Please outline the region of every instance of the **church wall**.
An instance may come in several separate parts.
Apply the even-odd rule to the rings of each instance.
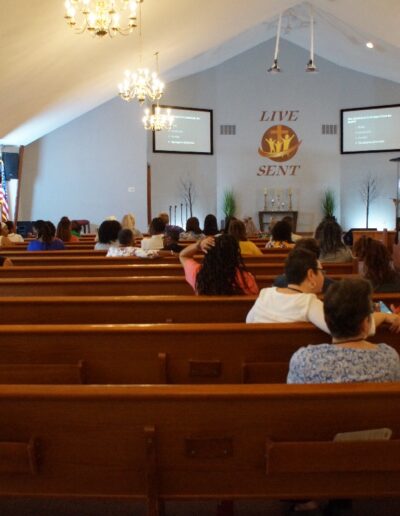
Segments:
[[[105,217],[113,215],[120,219],[124,213],[132,212],[136,215],[138,227],[147,228],[146,207],[146,136],[141,124],[141,110],[136,102],[128,104],[116,98],[29,145],[25,151],[19,220],[27,220],[43,218],[57,222],[64,214],[71,218],[88,219],[95,224],[99,224]],[[135,192],[128,192],[128,187],[135,187]]]
[[[272,60],[275,42],[271,40],[229,60],[215,68],[169,83],[161,103],[186,107],[214,109],[214,156],[173,155],[153,153],[151,136],[141,128],[142,108],[135,102],[127,104],[116,98],[26,147],[22,184],[20,220],[46,218],[56,221],[66,213],[72,218],[88,218],[97,225],[108,215],[120,216],[129,210],[136,214],[139,228],[145,229],[147,225],[146,184],[146,160],[152,167],[152,215],[168,210],[170,205],[178,207],[176,223],[180,224],[181,180],[192,180],[196,193],[194,214],[202,220],[207,213],[216,212],[220,220],[223,216],[221,207],[224,190],[233,188],[238,204],[237,216],[252,216],[257,223],[257,214],[264,206],[264,189],[279,191],[287,208],[287,189],[293,190],[293,208],[299,211],[298,231],[311,231],[321,218],[320,199],[327,187],[334,191],[338,200],[337,217],[345,229],[365,225],[364,208],[359,193],[362,180],[369,174],[379,177],[379,198],[371,205],[370,226],[391,228],[394,224],[394,206],[390,198],[395,196],[395,166],[387,161],[398,153],[384,153],[340,156],[340,109],[399,102],[399,84],[348,70],[316,57],[319,74],[308,74],[303,71],[309,55],[306,51],[286,41],[281,42],[280,56],[281,74],[272,75],[265,72]],[[301,143],[297,153],[287,161],[278,163],[258,153],[264,132],[271,127],[280,123],[293,129]],[[338,124],[338,135],[322,136],[321,124]],[[223,137],[220,133],[220,124],[236,125],[236,135]],[[127,192],[130,186],[136,187],[134,193]],[[276,112],[274,121],[266,119]],[[278,122],[279,112],[284,119]]]
[[[236,194],[238,203],[238,216],[252,216],[258,224],[258,211],[264,208],[264,188],[280,194],[287,208],[289,187],[293,193],[293,208],[299,211],[298,231],[312,231],[321,218],[320,200],[325,190],[329,188],[334,191],[338,202],[337,217],[345,228],[364,225],[364,209],[359,192],[364,176],[370,173],[379,177],[380,195],[371,206],[370,226],[389,227],[394,226],[394,209],[389,197],[395,197],[395,167],[387,161],[397,153],[386,153],[340,156],[340,109],[344,108],[395,103],[399,101],[399,84],[348,70],[317,57],[318,75],[303,71],[309,55],[305,50],[286,41],[281,41],[280,56],[281,74],[270,75],[265,71],[271,63],[274,50],[274,41],[269,41],[227,61],[215,68],[169,84],[165,102],[176,105],[210,108],[216,107],[214,113],[214,135],[215,167],[211,166],[211,157],[153,154],[149,146],[149,158],[157,184],[153,204],[155,210],[167,208],[162,192],[168,192],[165,200],[173,199],[172,191],[185,170],[191,170],[199,193],[194,212],[201,219],[213,205],[217,206],[219,220],[223,217],[221,206],[224,190],[232,188]],[[264,132],[270,127],[282,123],[295,131],[301,143],[296,155],[286,162],[278,163],[259,155],[258,150]],[[287,113],[293,110],[292,121],[260,121],[271,115],[272,111]],[[204,192],[204,170],[215,173],[216,190]],[[236,124],[236,136],[220,136],[220,124]],[[322,124],[337,124],[337,135],[322,135]],[[269,175],[258,175],[262,166]]]

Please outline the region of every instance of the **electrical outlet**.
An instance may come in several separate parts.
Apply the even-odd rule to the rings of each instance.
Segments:
[[[135,192],[135,188],[134,186],[130,186],[129,188],[128,186],[128,191],[129,193],[133,193]]]

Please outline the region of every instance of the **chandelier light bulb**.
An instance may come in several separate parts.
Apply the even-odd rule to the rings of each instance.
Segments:
[[[168,108],[165,114],[161,113],[161,107],[157,104],[154,108],[154,113],[151,113],[149,108],[146,108],[142,120],[145,130],[158,131],[165,130],[169,131],[173,126],[174,118],[171,114],[171,110]]]
[[[144,0],[66,0],[64,4],[65,8],[65,13],[64,17],[68,25],[77,33],[82,33],[86,31],[95,36],[102,37],[109,35],[111,38],[117,34],[126,35],[130,34],[137,25],[137,6]]]

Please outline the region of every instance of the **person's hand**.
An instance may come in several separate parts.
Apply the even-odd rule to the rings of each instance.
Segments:
[[[394,306],[396,305],[392,304],[390,305],[390,309],[391,309],[393,313],[398,314],[400,314],[400,305],[396,307]]]
[[[400,333],[400,315],[393,313],[391,314],[386,314],[385,319],[385,323],[389,325],[389,328],[391,332],[396,333]]]
[[[205,238],[200,241],[199,246],[200,250],[204,253],[207,254],[208,250],[215,246],[215,238],[211,236]]]

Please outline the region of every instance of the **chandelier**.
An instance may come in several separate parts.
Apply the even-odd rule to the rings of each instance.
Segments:
[[[145,129],[153,131],[169,130],[173,127],[174,118],[171,114],[171,110],[168,108],[165,114],[161,112],[161,107],[157,104],[154,108],[154,112],[150,114],[150,108],[145,109],[145,113],[142,119],[143,124]]]
[[[159,100],[163,94],[165,85],[158,77],[158,52],[155,54],[156,58],[156,66],[157,72],[151,72],[146,68],[140,68],[134,72],[126,71],[124,81],[118,85],[119,95],[122,99],[128,102],[136,98],[141,105],[146,99],[153,101]]]
[[[130,34],[137,25],[137,5],[143,2],[143,0],[65,0],[65,18],[69,26],[74,29],[76,33],[84,33],[86,30],[94,36],[103,37],[107,35],[113,37],[117,34],[126,35]]]

